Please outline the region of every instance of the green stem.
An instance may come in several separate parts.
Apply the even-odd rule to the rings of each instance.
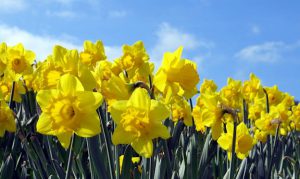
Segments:
[[[70,177],[72,165],[73,152],[72,149],[73,151],[74,139],[74,133],[71,138],[71,142],[69,151],[69,155],[68,160],[66,174],[65,179],[69,179]]]
[[[14,108],[13,107],[13,101],[15,86],[15,81],[13,81],[12,86],[10,99],[9,104],[10,109]]]
[[[167,164],[167,169],[166,174],[167,172],[167,178],[170,178],[171,176],[172,169],[171,168],[171,161],[170,154],[167,142],[167,140],[163,140],[163,145],[164,151],[167,161],[166,160]]]
[[[237,113],[234,120],[233,132],[232,147],[232,153],[230,165],[230,174],[229,178],[232,179],[234,178],[235,167],[236,159],[235,149],[236,139],[236,133],[237,121],[236,119]]]
[[[275,139],[271,154],[270,163],[269,162],[268,173],[267,178],[270,178],[271,176],[272,167],[274,155],[275,151],[277,146],[278,136],[279,131],[280,123],[277,125]]]
[[[108,162],[109,168],[110,178],[113,179],[115,178],[114,173],[114,169],[111,151],[110,148],[111,144],[110,146],[109,138],[108,135],[109,137],[108,131],[105,125],[106,124],[105,121],[105,115],[102,109],[98,109],[98,110],[100,114],[101,123],[101,127],[103,132],[105,145],[106,145],[106,151],[108,158]]]
[[[266,111],[268,114],[270,110],[269,107],[270,109],[269,104],[269,100],[267,91],[263,88],[263,90],[266,96]]]

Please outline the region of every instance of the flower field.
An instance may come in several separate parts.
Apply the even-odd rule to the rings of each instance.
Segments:
[[[252,73],[246,81],[228,78],[227,85],[221,88],[212,80],[200,79],[196,63],[182,56],[183,46],[172,52],[165,52],[160,66],[155,68],[142,42],[138,41],[132,45],[123,45],[123,55],[116,59],[107,59],[102,42],[85,41],[82,51],[67,49],[58,45],[54,46],[52,54],[42,61],[36,61],[35,53],[20,44],[9,46],[5,43],[0,43],[0,178],[107,178],[116,179],[141,178],[145,179],[186,178],[190,179],[205,178],[300,178],[300,156],[300,106],[291,94],[283,92],[275,85],[271,87],[263,86],[259,78]]]

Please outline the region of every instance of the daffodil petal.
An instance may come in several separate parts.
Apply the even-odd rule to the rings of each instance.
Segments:
[[[118,123],[120,122],[122,118],[122,114],[125,112],[127,104],[127,100],[119,100],[121,101],[117,101],[112,104],[110,108],[110,111],[112,118],[116,124],[120,124]]]
[[[51,116],[45,113],[42,113],[40,116],[38,121],[37,122],[36,127],[38,132],[44,134],[51,134],[52,128],[52,123],[51,125],[52,121]]]
[[[99,108],[102,102],[103,98],[101,94],[96,92],[84,91],[80,91],[76,92],[76,95],[78,103],[77,106],[79,110],[84,112],[89,111],[94,111],[98,108]]]
[[[128,107],[132,107],[146,111],[149,111],[150,106],[151,102],[149,95],[146,89],[140,88],[136,88],[132,94],[129,100],[128,101],[127,105]]]
[[[47,107],[47,106],[51,105],[53,96],[57,95],[56,94],[56,91],[58,90],[40,90],[37,94],[36,99],[39,105],[42,109]]]
[[[75,76],[68,74],[64,74],[60,79],[58,85],[58,89],[62,91],[63,93],[67,95],[74,94],[76,90],[77,91],[84,91],[84,89],[80,81]]]
[[[151,134],[152,138],[156,138],[160,137],[164,139],[168,139],[170,137],[170,133],[167,127],[162,124],[163,123],[157,123],[159,124],[155,124],[153,127],[154,130],[151,131]]]
[[[153,150],[153,144],[152,140],[140,138],[136,139],[133,143],[132,141],[131,145],[136,152],[140,155],[146,158],[150,158],[152,156]]]
[[[218,139],[217,141],[221,148],[225,150],[229,150],[229,149],[231,146],[232,140],[230,136],[229,138],[226,134],[222,134]]]
[[[150,108],[149,117],[152,121],[162,121],[166,119],[168,116],[169,118],[170,112],[164,104],[155,100],[151,100],[151,104]]]
[[[134,135],[127,133],[129,132],[124,131],[124,129],[120,127],[117,126],[117,127],[114,132],[112,136],[112,141],[114,145],[121,144],[130,144],[134,139]]]
[[[56,135],[58,139],[62,146],[66,149],[68,149],[70,144],[72,133],[73,132],[68,132],[59,134]]]
[[[100,133],[101,130],[100,125],[100,120],[98,114],[96,112],[92,112],[85,116],[84,117],[84,118],[81,122],[78,127],[75,131],[75,132],[78,136],[85,137],[91,137],[96,135]]]

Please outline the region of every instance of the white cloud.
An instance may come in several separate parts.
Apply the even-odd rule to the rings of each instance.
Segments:
[[[118,10],[120,11],[115,10],[117,11],[110,11],[109,13],[109,17],[114,18],[121,18],[126,16],[127,14],[127,12],[123,10]]]
[[[21,29],[17,27],[13,27],[2,24],[0,24],[0,42],[5,42],[10,46],[17,45],[15,44],[22,43],[25,47],[26,49],[34,51],[39,61],[44,60],[47,56],[51,54],[54,45],[60,45],[69,49],[75,49],[82,50],[82,47],[83,48],[81,44],[79,45],[72,41],[76,41],[76,38],[66,35],[62,35],[62,38],[48,36],[46,35],[35,35],[31,33]],[[117,46],[105,46],[105,49],[107,57],[112,60],[122,55],[122,48]]]
[[[244,48],[239,51],[239,52],[235,54],[235,57],[241,60],[247,61],[248,62],[252,62],[254,63],[259,62],[272,63],[278,61],[281,57],[281,52],[285,49],[289,48],[290,47],[282,42],[267,42],[265,43],[256,45],[252,45]]]
[[[186,50],[195,50],[199,47],[200,47],[204,49],[209,49],[214,47],[214,43],[210,42],[203,41],[203,42],[198,41],[196,37],[192,34],[185,32],[183,32],[174,27],[173,27],[167,23],[162,23],[156,33],[158,39],[156,43],[152,49],[150,51],[150,55],[151,59],[155,64],[156,68],[157,67],[159,66],[164,53],[168,51],[171,52],[176,50],[179,46],[183,46],[185,51]],[[199,57],[204,56],[202,55],[198,55],[194,58],[190,58],[197,62],[202,63],[203,59]]]
[[[55,38],[48,36],[41,36],[32,34],[24,30],[20,29],[17,27],[12,27],[5,25],[0,25],[0,41],[5,42],[10,46],[15,45],[19,43],[21,43],[26,47],[24,48],[29,49],[35,52],[37,57],[37,60],[44,60],[48,55],[52,53],[52,49],[54,45],[61,45],[67,48],[72,49],[80,49],[83,47],[79,46],[78,46],[71,42],[67,41],[63,39]]]
[[[64,18],[73,18],[77,17],[77,14],[71,11],[65,10],[63,11],[46,11],[46,15],[49,16]]]
[[[26,9],[28,5],[25,0],[0,0],[0,12],[7,13],[13,13]]]
[[[256,35],[260,34],[261,30],[259,26],[257,25],[253,25],[251,28],[251,32]]]

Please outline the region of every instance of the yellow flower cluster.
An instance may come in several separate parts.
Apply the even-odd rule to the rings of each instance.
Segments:
[[[278,90],[277,86],[271,87],[263,87],[255,75],[251,74],[249,80],[243,82],[229,78],[225,87],[217,91],[217,85],[211,80],[204,80],[198,92],[197,87],[200,80],[196,63],[191,60],[182,58],[183,47],[180,47],[173,52],[166,52],[163,57],[161,66],[154,75],[154,66],[144,46],[143,42],[139,41],[131,45],[123,45],[123,55],[115,59],[107,59],[103,43],[99,41],[95,42],[85,41],[82,51],[67,49],[58,45],[54,46],[52,53],[44,61],[34,62],[36,56],[32,51],[24,49],[22,43],[11,47],[2,42],[0,48],[0,136],[4,136],[4,131],[12,132],[16,130],[13,113],[8,104],[14,83],[13,102],[22,103],[22,95],[31,90],[36,94],[36,99],[42,112],[35,128],[39,133],[56,136],[64,148],[68,148],[73,134],[83,137],[89,137],[99,134],[101,130],[99,116],[97,111],[104,100],[112,119],[116,125],[112,137],[113,144],[130,144],[139,155],[149,158],[153,153],[153,139],[159,138],[166,139],[170,137],[169,129],[163,123],[165,119],[169,118],[175,123],[181,120],[187,126],[195,126],[196,130],[205,133],[209,127],[212,135],[212,139],[217,141],[220,147],[227,151],[230,157],[232,152],[236,153],[238,158],[242,159],[246,157],[253,146],[258,141],[263,142],[267,140],[268,135],[274,135],[278,127],[280,135],[285,135],[292,130],[300,130],[300,105],[295,106],[293,97]],[[235,122],[237,125],[236,130],[235,151],[232,151],[232,140]],[[191,98],[200,91],[200,95],[197,99],[195,107],[191,109]]]
[[[268,135],[275,135],[277,127],[280,135],[285,135],[293,129],[299,130],[300,109],[299,105],[294,107],[294,98],[288,94],[278,90],[277,86],[271,87],[263,87],[261,84],[259,79],[254,74],[250,74],[250,79],[244,82],[239,81],[228,78],[227,85],[217,92],[217,87],[213,81],[205,79],[200,88],[201,93],[197,100],[197,103],[193,110],[193,116],[195,121],[196,129],[197,131],[205,132],[207,128],[210,128],[212,133],[212,138],[217,141],[221,148],[228,151],[230,155],[232,151],[233,124],[234,120],[238,124],[236,133],[237,139],[236,137],[235,151],[238,158],[242,159],[246,157],[254,144],[259,141],[262,142],[266,142]],[[233,114],[235,111],[236,115]]]

